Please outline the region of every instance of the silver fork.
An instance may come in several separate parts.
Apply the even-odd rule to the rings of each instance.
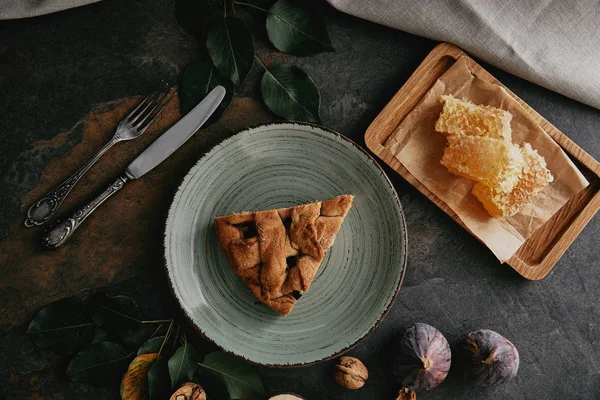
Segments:
[[[173,95],[169,95],[169,90],[166,91],[156,92],[148,96],[132,111],[120,122],[113,137],[89,161],[70,177],[63,181],[60,185],[53,189],[30,207],[27,213],[27,217],[24,223],[25,227],[32,227],[41,225],[45,223],[53,216],[69,193],[80,179],[100,157],[114,145],[119,142],[135,139],[143,134],[162,111]]]

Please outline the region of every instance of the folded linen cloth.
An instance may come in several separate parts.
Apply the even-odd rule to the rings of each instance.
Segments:
[[[600,109],[600,2],[596,0],[422,0],[326,0],[334,7],[349,14],[427,38],[454,43],[468,52],[508,72],[574,99]]]
[[[101,0],[0,0],[0,20],[27,18],[47,14],[93,3],[100,1]]]

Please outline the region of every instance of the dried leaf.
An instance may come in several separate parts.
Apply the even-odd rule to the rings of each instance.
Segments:
[[[149,370],[159,355],[158,353],[150,353],[146,354],[138,355],[130,364],[126,372],[123,376],[121,382],[120,392],[122,400],[145,400],[149,398],[148,393],[148,386],[147,375]]]

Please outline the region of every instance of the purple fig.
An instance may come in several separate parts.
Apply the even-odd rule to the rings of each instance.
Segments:
[[[447,376],[451,363],[451,352],[448,342],[441,332],[428,324],[416,323],[405,330],[401,336],[396,339],[392,346],[391,372],[401,385],[415,391],[428,390],[440,384]]]
[[[484,329],[469,333],[462,344],[462,365],[467,380],[472,381],[482,386],[487,386],[506,382],[513,378],[517,373],[519,365],[519,354],[515,346],[507,339],[501,335],[491,330]]]

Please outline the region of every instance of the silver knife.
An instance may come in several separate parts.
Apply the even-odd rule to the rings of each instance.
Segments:
[[[43,236],[42,243],[44,247],[54,249],[63,245],[88,216],[111,196],[122,189],[127,182],[139,178],[154,168],[167,158],[188,140],[208,119],[212,115],[224,98],[226,91],[223,86],[217,86],[191,111],[157,139],[147,148],[125,169],[124,173],[101,194],[85,206],[79,209],[69,218],[57,224]]]

